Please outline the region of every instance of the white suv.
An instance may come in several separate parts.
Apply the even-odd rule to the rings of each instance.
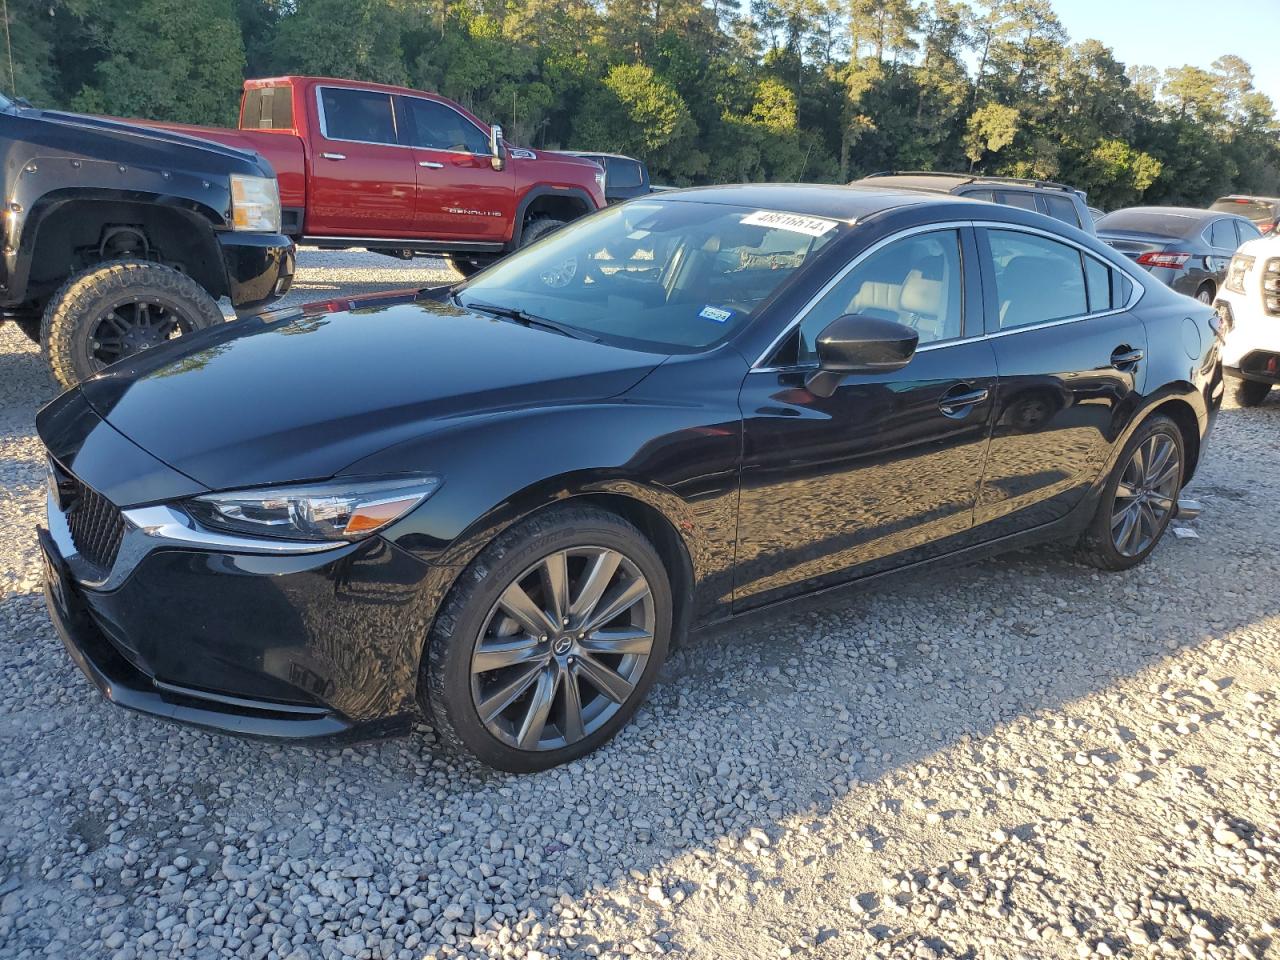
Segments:
[[[1280,383],[1280,235],[1273,235],[1244,243],[1236,252],[1231,261],[1216,303],[1227,330],[1223,359],[1227,373],[1236,379],[1235,397],[1242,406],[1256,406],[1265,400],[1271,387]]]

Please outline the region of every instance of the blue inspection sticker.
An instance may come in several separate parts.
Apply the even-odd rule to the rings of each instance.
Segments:
[[[732,311],[719,308],[707,305],[699,313],[700,317],[719,323],[725,323],[732,315]]]

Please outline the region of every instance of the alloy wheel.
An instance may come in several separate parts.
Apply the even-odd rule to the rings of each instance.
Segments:
[[[1174,510],[1181,471],[1180,454],[1173,439],[1162,433],[1154,433],[1140,444],[1125,467],[1116,490],[1111,522],[1112,540],[1117,551],[1124,557],[1135,557],[1148,550],[1161,533],[1164,525]]]
[[[192,327],[189,320],[165,304],[129,298],[111,306],[94,326],[90,337],[89,355],[96,364],[103,366],[159,345],[177,336],[191,332]]]
[[[618,550],[584,545],[551,553],[525,570],[507,586],[487,616],[471,657],[472,702],[483,725],[501,742],[521,750],[542,751],[567,747],[600,729],[629,700],[642,675],[653,648],[656,614],[651,588],[637,566]]]

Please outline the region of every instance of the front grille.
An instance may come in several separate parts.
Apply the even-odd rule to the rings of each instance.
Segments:
[[[59,493],[72,539],[81,557],[106,572],[110,571],[118,554],[125,531],[125,521],[120,510],[103,496],[68,473],[62,472],[58,479]]]

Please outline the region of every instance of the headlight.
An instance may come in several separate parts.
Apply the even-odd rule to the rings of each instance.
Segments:
[[[184,501],[183,507],[198,523],[211,529],[281,539],[330,541],[362,539],[407,514],[437,490],[442,482],[439,477],[403,477],[373,481],[350,481],[300,486],[289,486],[211,494]]]
[[[278,233],[281,228],[281,209],[277,179],[273,178],[232,174],[230,178],[232,205],[232,224],[234,230]]]
[[[1255,257],[1237,253],[1231,259],[1224,284],[1227,289],[1237,293],[1243,293],[1245,276],[1254,267]]]

